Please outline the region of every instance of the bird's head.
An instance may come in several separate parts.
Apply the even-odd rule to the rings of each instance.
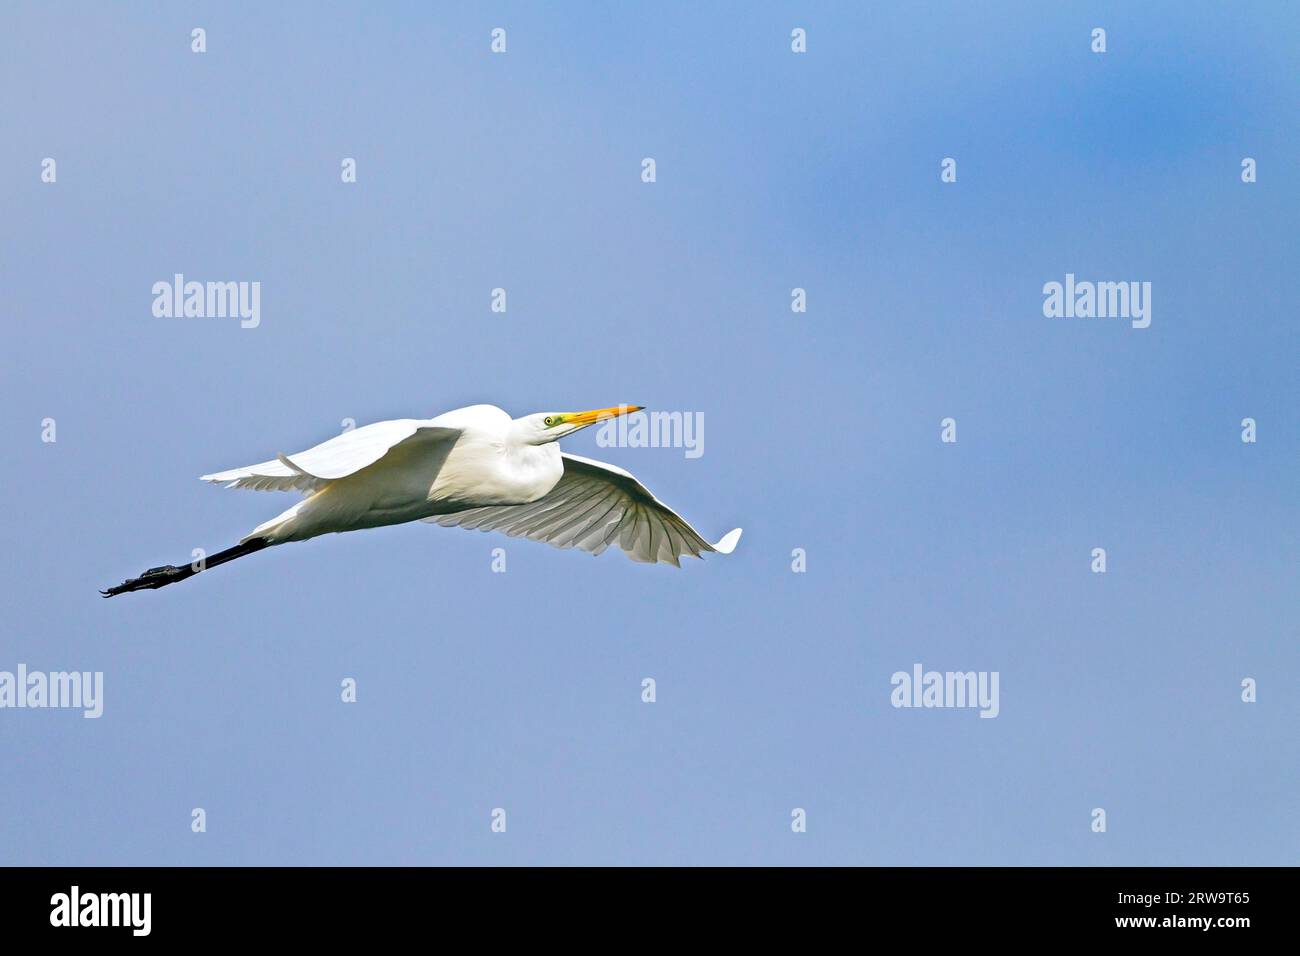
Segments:
[[[539,445],[555,441],[590,425],[609,420],[621,415],[642,410],[643,406],[621,405],[614,407],[578,412],[545,412],[525,416],[514,421],[515,430],[521,441],[528,444]]]

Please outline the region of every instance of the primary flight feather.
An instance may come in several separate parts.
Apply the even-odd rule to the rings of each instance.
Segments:
[[[731,553],[742,534],[738,527],[712,545],[624,469],[560,452],[556,440],[592,424],[641,409],[635,405],[571,413],[539,413],[514,419],[496,406],[478,405],[455,410],[429,420],[405,419],[381,422],[351,430],[305,451],[201,477],[232,488],[302,492],[304,500],[251,531],[236,546],[208,557],[201,565],[155,567],[102,593],[106,596],[164,586],[264,548],[323,535],[420,520],[471,529],[492,530],[598,554],[613,544],[635,561],[679,565],[680,557],[708,552]]]

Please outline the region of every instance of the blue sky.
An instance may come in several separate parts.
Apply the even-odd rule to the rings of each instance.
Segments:
[[[0,273],[7,317],[1,405],[8,483],[0,668],[104,671],[104,717],[57,710],[0,710],[0,862],[22,864],[1293,864],[1297,856],[1296,463],[1296,11],[1288,5],[1146,4],[708,5],[17,4],[0,11]],[[311,446],[355,422],[431,415],[481,401],[521,414],[631,403],[704,414],[706,450],[599,448],[590,429],[564,448],[626,467],[709,537],[744,525],[739,550],[676,570],[421,524],[289,544],[169,589],[102,601],[96,591],[150,566],[225,547],[294,499],[201,485],[196,476]],[[1000,714],[892,708],[890,675],[914,665],[1000,673]],[[151,286],[178,271],[193,279],[262,282],[262,323],[153,317]],[[1152,282],[1153,324],[1043,317],[1043,283],[1078,278]],[[508,313],[489,311],[492,288],[508,289]],[[791,28],[807,29],[808,53],[790,52]],[[357,159],[358,182],[340,183],[341,158]],[[491,549],[507,548],[508,573],[491,573]],[[958,160],[957,183],[939,182],[942,158]],[[207,53],[190,52],[191,28],[207,29]],[[496,26],[507,29],[507,54],[488,52]],[[1107,549],[1107,573],[1090,573],[1092,548]],[[489,831],[492,808],[507,809],[507,833]],[[1241,182],[1241,158],[1257,159],[1258,182]],[[793,287],[807,289],[808,312],[790,312]],[[1242,418],[1257,419],[1258,442],[1240,441]],[[790,832],[793,807],[807,810],[807,833]],[[356,704],[339,701],[343,677],[358,683]],[[57,160],[57,183],[41,183],[42,158]],[[944,417],[957,420],[957,443],[939,441]],[[1107,53],[1089,50],[1095,26],[1107,29]],[[207,811],[207,833],[190,832],[193,807]],[[642,678],[657,680],[657,702],[641,703]],[[791,573],[793,548],[807,550],[807,573]],[[1089,829],[1094,807],[1107,810],[1107,833]],[[1245,677],[1258,681],[1257,703],[1239,699]]]

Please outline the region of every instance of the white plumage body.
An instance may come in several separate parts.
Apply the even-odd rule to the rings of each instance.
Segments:
[[[271,544],[305,540],[322,534],[357,530],[408,522],[480,506],[525,504],[542,498],[558,483],[563,473],[560,450],[555,444],[514,446],[508,439],[514,422],[507,413],[493,406],[471,406],[426,421],[410,420],[377,423],[338,436],[345,441],[330,460],[348,468],[347,447],[361,448],[372,435],[382,442],[399,438],[380,459],[342,476],[313,483],[306,490],[308,498],[250,532],[243,540],[264,536]],[[328,469],[318,467],[324,456],[312,454],[325,445],[287,458],[310,477]],[[277,460],[237,471],[266,472],[282,462]],[[222,473],[204,478],[211,481],[238,480]]]

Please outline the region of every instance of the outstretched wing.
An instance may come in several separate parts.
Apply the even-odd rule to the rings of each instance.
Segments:
[[[731,553],[742,534],[738,528],[711,545],[684,520],[656,498],[628,472],[611,465],[576,456],[564,454],[564,476],[546,496],[530,504],[483,507],[422,519],[432,523],[522,536],[563,548],[579,548],[598,555],[614,543],[636,562],[666,562],[680,567],[679,557],[686,555],[698,557],[704,552]]]
[[[413,442],[453,440],[461,434],[458,429],[433,426],[423,420],[404,419],[376,423],[348,431],[309,449],[290,456],[278,455],[276,459],[258,464],[202,476],[201,480],[217,483],[228,483],[227,487],[257,490],[298,490],[308,494],[317,491],[330,481],[353,474],[377,462],[395,447]]]

